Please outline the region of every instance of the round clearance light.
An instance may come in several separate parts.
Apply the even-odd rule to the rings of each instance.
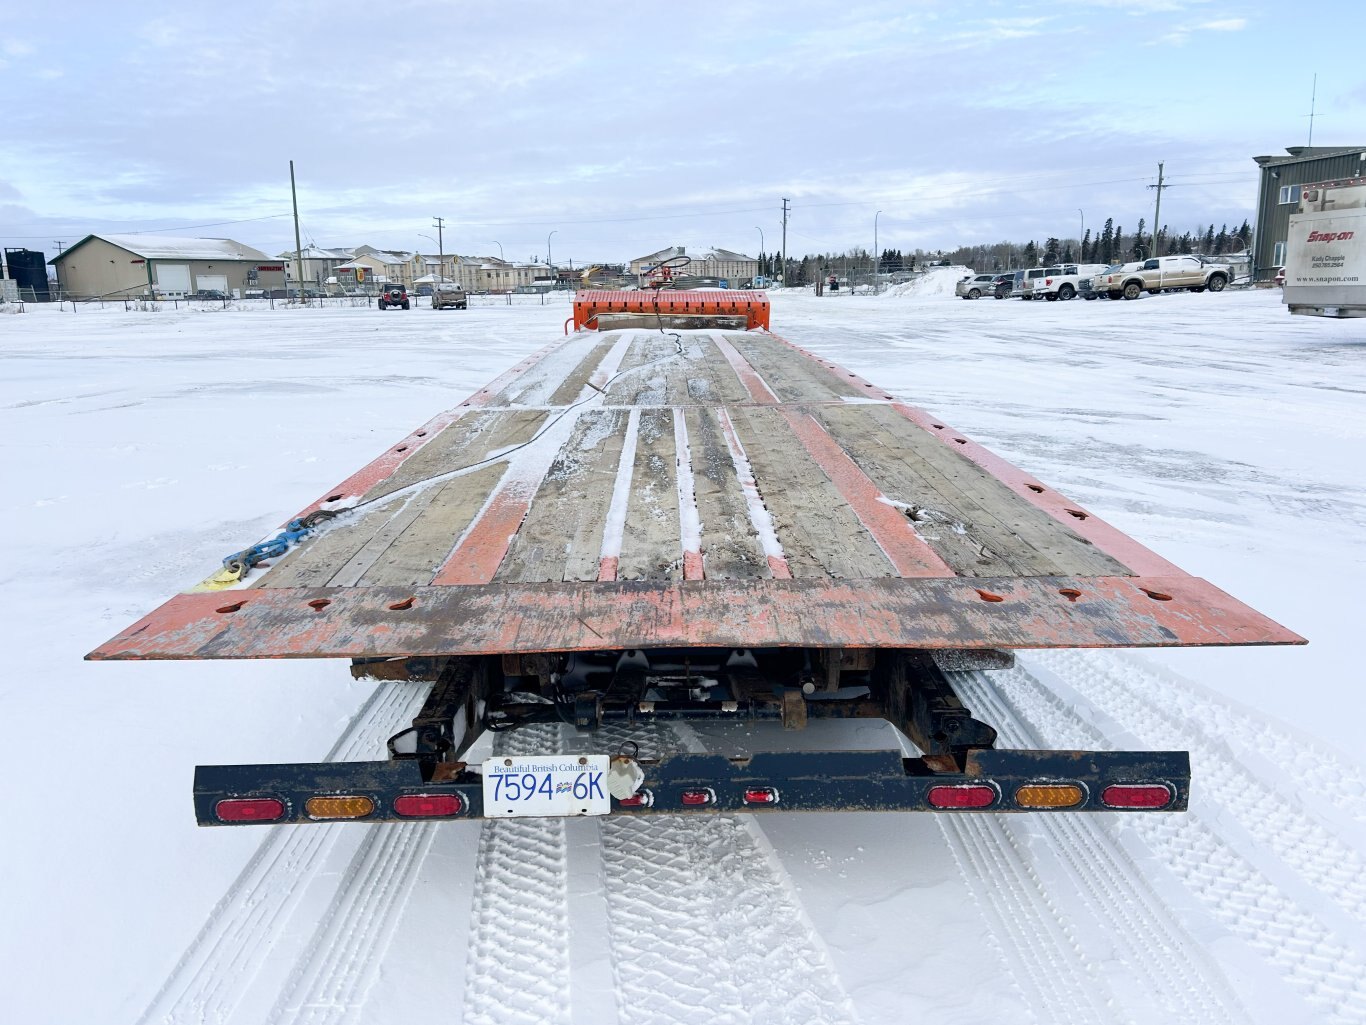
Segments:
[[[1155,810],[1167,807],[1171,803],[1173,795],[1171,790],[1166,784],[1115,784],[1105,788],[1101,796],[1102,801],[1107,807],[1118,808]]]
[[[1021,787],[1016,791],[1015,800],[1019,807],[1041,809],[1061,809],[1074,807],[1082,803],[1085,794],[1080,786],[1069,784],[1030,784]]]
[[[333,796],[329,797],[313,797],[306,802],[305,809],[310,818],[317,819],[356,819],[369,815],[374,809],[374,803],[371,798],[363,796]]]
[[[215,814],[222,822],[247,823],[275,821],[283,817],[285,809],[284,803],[278,799],[270,798],[243,799],[233,798],[218,801],[215,806]]]
[[[932,807],[940,809],[978,809],[985,808],[993,804],[996,798],[996,791],[992,786],[980,784],[957,784],[953,785],[938,785],[930,788],[927,795],[927,801]]]
[[[409,818],[431,818],[452,817],[460,814],[465,809],[465,802],[459,794],[418,794],[400,796],[394,800],[394,810],[396,814]]]

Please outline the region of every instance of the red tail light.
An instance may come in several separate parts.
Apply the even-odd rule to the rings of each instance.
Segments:
[[[761,788],[748,788],[744,791],[743,798],[744,803],[748,805],[770,805],[778,803],[778,794],[775,788],[765,787]]]
[[[644,789],[626,798],[617,799],[618,806],[627,808],[644,807],[649,807],[653,803],[651,790]]]
[[[451,817],[461,814],[465,809],[464,799],[458,794],[436,794],[432,795],[404,795],[394,799],[394,812],[402,817],[425,818]]]
[[[975,809],[989,807],[996,799],[996,791],[992,786],[981,784],[935,785],[928,790],[927,801],[933,807],[943,809]]]
[[[714,799],[714,792],[708,789],[701,790],[688,790],[683,792],[681,796],[681,803],[685,806],[695,807],[700,806],[704,806],[712,803]]]
[[[1045,285],[1051,285],[1053,279],[1049,278],[1045,278]]]
[[[1164,784],[1117,784],[1106,787],[1102,794],[1102,801],[1106,806],[1114,808],[1159,809],[1166,807],[1172,800],[1172,791]]]
[[[264,799],[226,799],[218,801],[215,807],[215,813],[219,819],[225,822],[266,822],[278,820],[283,817],[285,810],[283,802],[277,799],[266,798]]]

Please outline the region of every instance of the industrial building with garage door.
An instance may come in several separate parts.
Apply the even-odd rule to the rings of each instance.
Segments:
[[[153,235],[90,234],[48,262],[55,268],[63,296],[78,299],[139,297],[180,298],[204,292],[216,292],[240,297],[246,288],[285,288],[285,270],[283,262],[231,239],[182,238]]]

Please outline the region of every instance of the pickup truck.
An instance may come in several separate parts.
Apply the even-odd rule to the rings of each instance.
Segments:
[[[1153,296],[1163,291],[1186,289],[1196,292],[1221,292],[1233,277],[1231,265],[1209,261],[1199,256],[1185,254],[1146,259],[1133,270],[1107,276],[1107,291],[1111,298],[1137,299],[1144,290]]]
[[[450,308],[457,309],[468,309],[468,294],[461,286],[443,285],[436,288],[432,295],[432,309],[439,309]]]
[[[1085,265],[1067,264],[1054,266],[1045,269],[1043,276],[1034,279],[1033,285],[1034,289],[1033,298],[1051,301],[1072,299],[1079,293],[1082,277],[1088,278],[1105,269],[1105,265]]]

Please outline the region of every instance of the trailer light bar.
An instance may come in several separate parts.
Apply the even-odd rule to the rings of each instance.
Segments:
[[[414,794],[397,797],[393,803],[394,812],[398,815],[407,818],[440,818],[457,816],[465,810],[465,801],[460,794]]]
[[[715,802],[715,792],[709,789],[703,789],[685,790],[681,795],[681,803],[685,806],[692,807],[705,806]]]
[[[1019,788],[1015,795],[1015,804],[1025,808],[1053,808],[1057,809],[1075,807],[1083,802],[1085,795],[1081,787],[1073,784],[1029,784]]]
[[[1152,810],[1164,808],[1172,801],[1172,789],[1165,784],[1114,784],[1105,788],[1101,796],[1102,802],[1107,806],[1113,808],[1147,809]]]
[[[275,821],[283,817],[286,808],[282,801],[272,798],[230,798],[217,801],[214,807],[216,816],[223,822],[246,823],[258,823]]]
[[[760,788],[748,788],[744,790],[743,800],[746,805],[773,805],[778,803],[778,793],[776,789],[771,787],[764,787]]]
[[[305,810],[309,817],[315,819],[355,819],[362,818],[372,813],[374,809],[374,802],[370,797],[355,795],[346,796],[312,797],[305,803]]]
[[[982,784],[954,784],[932,786],[927,793],[927,801],[933,807],[941,809],[979,809],[988,807],[996,801],[997,793],[994,787]]]

